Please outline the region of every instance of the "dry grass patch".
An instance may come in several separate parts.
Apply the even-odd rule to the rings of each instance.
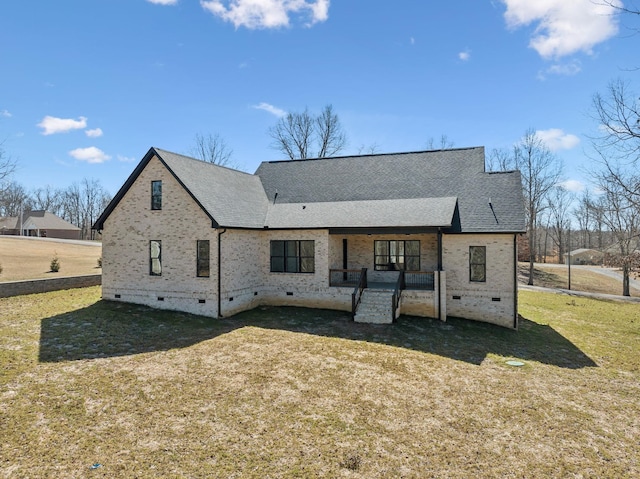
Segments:
[[[0,380],[0,477],[361,477],[636,477],[640,472],[637,452],[640,438],[639,306],[528,292],[521,292],[522,326],[519,332],[454,318],[446,323],[404,316],[392,326],[354,324],[340,312],[291,308],[260,308],[223,321],[99,300],[99,287],[0,300],[0,359],[3,365]],[[526,362],[520,369],[505,365],[507,358]]]
[[[622,295],[622,281],[586,268],[572,265],[571,272],[571,290],[617,295]],[[559,289],[567,289],[568,285],[568,269],[566,265],[561,266],[536,263],[534,269],[534,285],[550,288]],[[519,263],[519,270],[520,282],[526,284],[528,277],[528,263]],[[631,295],[636,297],[640,296],[640,291],[632,287],[630,291]]]
[[[97,267],[98,261],[102,254],[102,249],[100,245],[85,245],[33,239],[23,239],[16,237],[0,236],[0,263],[3,268],[0,278],[0,282],[7,281],[48,278],[62,276],[71,276],[101,273],[101,269]],[[51,262],[54,257],[58,258],[60,265],[59,273],[51,273]]]

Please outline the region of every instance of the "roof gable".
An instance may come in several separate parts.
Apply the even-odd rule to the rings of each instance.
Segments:
[[[263,228],[268,203],[259,179],[253,175],[152,147],[135,169],[98,219],[94,225],[94,229],[102,229],[106,220],[147,165],[154,157],[158,159],[212,221],[212,227],[227,226],[232,227]]]

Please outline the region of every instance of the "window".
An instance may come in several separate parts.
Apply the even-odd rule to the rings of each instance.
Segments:
[[[314,257],[314,241],[310,240],[289,240],[285,241],[277,240],[273,240],[270,245],[271,255],[271,261],[270,272],[277,272],[302,273],[314,273],[315,268]]]
[[[158,180],[151,182],[151,210],[162,210],[162,181]]]
[[[210,277],[210,258],[209,254],[210,248],[209,240],[197,240],[197,277]]]
[[[376,240],[374,243],[374,253],[375,257],[374,262],[376,271],[392,271],[397,270],[416,271],[420,271],[420,241],[416,240],[402,241],[404,240]]]
[[[161,261],[161,241],[157,240],[151,240],[150,243],[150,275],[160,276],[162,272]]]
[[[471,282],[486,282],[486,246],[469,246],[469,277]]]

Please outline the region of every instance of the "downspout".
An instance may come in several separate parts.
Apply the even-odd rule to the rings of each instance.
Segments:
[[[438,311],[437,316],[440,321],[441,318],[442,309],[441,302],[442,297],[441,290],[441,282],[442,260],[442,232],[441,228],[438,228],[437,238],[438,252],[438,282],[437,307]]]
[[[223,316],[221,313],[221,236],[227,231],[225,227],[222,231],[218,230],[217,247],[218,252],[217,265],[217,292],[218,314],[218,318],[222,318]]]
[[[514,329],[518,330],[518,267],[517,242],[517,234],[514,234],[513,250],[514,252],[513,256],[514,262]]]

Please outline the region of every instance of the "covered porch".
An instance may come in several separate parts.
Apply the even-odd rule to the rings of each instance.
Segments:
[[[444,321],[446,317],[445,298],[446,290],[442,268],[442,233],[439,228],[416,227],[412,228],[384,228],[348,230],[334,229],[329,231],[329,287],[350,288],[352,292],[352,314],[355,321],[370,322],[393,322],[400,313],[439,318]],[[366,305],[367,301],[377,301],[379,316],[372,306]]]

